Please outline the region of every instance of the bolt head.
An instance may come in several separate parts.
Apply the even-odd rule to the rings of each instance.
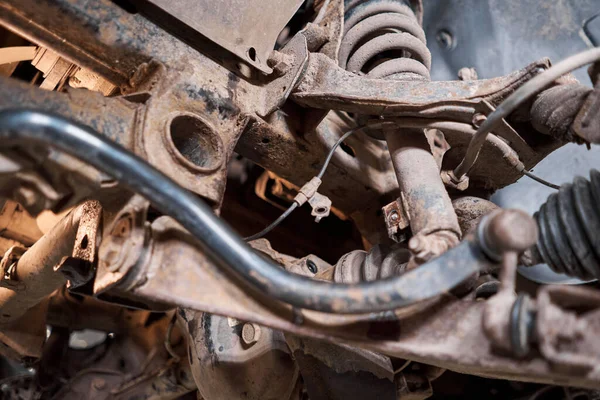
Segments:
[[[250,345],[256,343],[260,339],[261,331],[260,327],[258,325],[251,323],[245,323],[242,329],[241,337],[242,335],[242,340],[246,345]]]

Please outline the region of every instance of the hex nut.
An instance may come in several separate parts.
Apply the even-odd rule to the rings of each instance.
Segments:
[[[245,344],[250,345],[256,343],[260,338],[261,334],[261,330],[259,326],[255,324],[251,323],[245,323],[242,329],[241,336],[242,340]]]

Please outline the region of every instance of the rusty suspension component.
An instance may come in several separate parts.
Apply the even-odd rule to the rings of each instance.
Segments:
[[[383,115],[398,119],[398,126],[410,128],[399,132],[403,137],[389,139],[390,144],[396,139],[402,142],[394,149],[390,146],[392,155],[404,152],[409,163],[416,160],[427,162],[427,168],[418,172],[431,178],[436,183],[425,188],[434,190],[436,203],[442,206],[443,217],[435,222],[443,225],[440,230],[428,222],[432,208],[414,204],[420,196],[409,196],[410,205],[401,198],[398,204],[405,205],[407,215],[415,218],[411,225],[416,234],[433,230],[435,235],[448,231],[452,237],[460,234],[452,220],[454,212],[444,196],[444,189],[439,187],[439,167],[434,169],[430,156],[416,157],[429,149],[422,131],[425,127],[443,130],[452,151],[445,155],[446,169],[457,165],[477,127],[474,116],[480,119],[490,114],[499,103],[531,76],[540,73],[535,65],[510,77],[486,81],[432,83],[414,78],[428,79],[429,73],[426,66],[428,59],[422,31],[407,5],[397,1],[372,1],[346,0],[347,14],[345,35],[346,42],[342,42],[342,48],[349,53],[345,62],[353,73],[341,74],[337,57],[329,51],[336,46],[335,34],[343,30],[335,27],[336,17],[343,15],[329,12],[320,28],[331,41],[322,47],[328,47],[327,52],[309,53],[301,33],[280,54],[278,59],[270,59],[268,65],[275,73],[256,86],[251,76],[241,73],[245,78],[237,79],[237,71],[227,74],[220,59],[206,60],[200,52],[186,52],[184,46],[165,41],[165,31],[154,31],[150,25],[140,25],[141,14],[119,15],[119,10],[109,13],[111,3],[107,0],[101,0],[91,8],[86,0],[58,0],[36,4],[31,0],[25,0],[24,6],[15,0],[6,0],[7,6],[0,7],[0,17],[5,24],[11,14],[17,12],[21,15],[17,22],[8,24],[21,32],[25,31],[32,42],[48,36],[53,39],[36,42],[50,47],[57,46],[74,64],[82,59],[89,65],[101,65],[100,71],[113,75],[118,84],[131,85],[127,90],[145,90],[149,87],[159,88],[150,94],[151,100],[143,103],[131,102],[131,118],[119,119],[131,141],[122,141],[119,136],[109,135],[112,140],[121,143],[175,180],[182,186],[209,200],[217,211],[221,203],[224,178],[222,173],[240,133],[244,131],[242,141],[247,141],[247,148],[251,148],[271,163],[264,166],[286,179],[296,180],[294,184],[299,185],[308,178],[298,171],[308,164],[314,170],[325,154],[313,150],[327,151],[339,136],[337,129],[330,133],[314,132],[299,135],[301,129],[289,123],[299,116],[292,114],[296,105],[287,103],[283,109],[278,111],[293,90],[295,100],[327,109],[339,107],[360,115]],[[130,269],[109,262],[115,257],[107,257],[99,267],[108,272],[104,277],[107,285],[115,284],[105,291],[93,289],[95,294],[126,294],[130,300],[145,303],[149,307],[186,307],[252,321],[280,329],[321,339],[346,341],[388,354],[442,366],[462,372],[514,379],[517,373],[521,378],[553,383],[557,381],[597,388],[597,372],[589,374],[589,366],[598,365],[597,360],[586,361],[583,367],[570,364],[561,358],[565,348],[552,348],[552,339],[561,345],[564,337],[545,339],[544,330],[562,320],[574,322],[569,345],[575,356],[588,355],[594,357],[598,350],[591,345],[590,334],[583,336],[577,331],[588,318],[590,327],[597,325],[598,313],[590,318],[560,314],[560,320],[556,316],[554,308],[556,301],[566,297],[570,302],[577,293],[560,293],[556,300],[548,291],[538,295],[540,307],[522,307],[517,301],[506,303],[513,307],[495,308],[504,316],[515,313],[516,318],[504,320],[497,326],[503,334],[526,331],[531,337],[512,339],[509,350],[518,355],[529,353],[524,349],[518,349],[517,345],[537,342],[542,353],[531,354],[531,358],[517,362],[506,353],[496,354],[489,343],[497,344],[494,335],[485,336],[482,331],[482,312],[487,302],[471,302],[470,298],[456,299],[450,294],[438,296],[449,301],[427,307],[431,312],[416,312],[407,320],[400,316],[407,308],[383,314],[333,315],[310,311],[301,307],[313,308],[314,304],[301,303],[301,296],[296,296],[298,308],[273,300],[271,294],[278,289],[267,282],[261,293],[239,284],[240,279],[234,279],[224,265],[230,265],[232,259],[227,260],[217,257],[205,257],[213,246],[225,243],[213,237],[199,245],[193,236],[198,236],[198,229],[189,235],[169,217],[154,219],[151,225],[143,212],[140,221],[143,233],[150,234],[150,238],[138,247],[129,247],[123,244],[133,242],[133,237],[117,236],[118,228],[110,231],[118,250],[128,254],[128,261],[136,259]],[[402,293],[407,286],[396,285],[396,295],[407,295],[406,302],[438,293],[441,281],[444,285],[459,280],[460,276],[449,276],[457,271],[462,276],[468,266],[474,274],[482,266],[497,268],[496,261],[501,260],[507,265],[515,263],[515,253],[524,242],[503,244],[508,241],[514,223],[502,225],[498,231],[490,228],[476,241],[471,234],[456,248],[441,255],[439,259],[403,276],[413,287]],[[549,137],[543,138],[548,147],[537,147],[537,143],[524,140],[505,122],[494,128],[494,135],[487,136],[476,167],[468,171],[472,189],[492,190],[510,183],[552,150],[552,143],[560,142]],[[180,178],[183,174],[169,168],[168,158],[154,157],[155,152],[162,149],[165,140],[174,162],[172,168],[177,167],[181,155],[169,147],[169,135],[151,143],[156,148],[139,146],[158,136],[152,134],[167,121],[162,118],[168,115],[171,127],[182,128],[180,139],[190,139],[184,134],[188,128],[210,114],[219,115],[219,118],[208,118],[206,126],[215,125],[209,136],[216,140],[222,137],[226,139],[221,147],[217,146],[209,171],[199,172],[198,165],[189,168],[189,183],[215,176],[209,187],[182,182]],[[341,264],[361,267],[335,281],[347,283],[371,282],[390,277],[399,282],[394,276],[404,272],[406,268],[405,258],[407,251],[401,251],[402,257],[385,257],[380,265],[377,259],[380,246],[376,246],[367,254],[357,250],[344,258],[348,263],[338,263],[335,273]],[[352,205],[342,212],[349,216],[354,212],[361,214],[367,205],[376,210],[380,202],[388,202],[397,190],[387,150],[382,143],[377,143],[383,151],[371,156],[385,163],[385,183],[369,196],[363,196],[354,187],[370,189],[359,182],[355,186],[339,180],[331,191],[341,193],[338,197],[347,197],[346,204]],[[364,167],[382,166],[376,163],[370,164],[364,154],[349,141],[346,153],[338,152],[335,168],[347,174],[349,166],[356,167],[357,175],[367,183],[377,183],[380,176],[371,174]],[[326,298],[326,291],[334,291],[338,296],[344,288],[334,285],[324,286],[318,281],[286,281],[280,272],[276,277],[283,288],[277,293],[286,297],[285,290],[307,294],[308,282],[319,290],[320,295],[313,302],[320,302]],[[406,162],[395,161],[396,170],[403,195],[424,187],[410,172]],[[60,30],[74,16],[85,16],[86,31],[79,30],[75,23],[72,29]],[[176,74],[182,74],[176,81],[174,96],[161,99],[160,93],[165,94],[164,81],[173,81]],[[102,119],[93,118],[94,123],[82,122],[98,131],[115,132],[114,126],[96,127],[97,121],[102,125]],[[343,10],[344,2],[332,0],[325,2],[323,10]],[[255,278],[262,281],[270,279],[274,269],[263,268]],[[245,250],[236,237],[230,236],[227,244],[234,246],[234,250]],[[210,222],[212,227],[227,233],[231,233],[214,219],[208,218],[203,222]],[[161,220],[170,222],[163,232],[162,243],[157,246]],[[582,302],[589,301],[592,310],[598,308],[597,296],[587,296]],[[141,62],[160,67],[157,73],[148,74]],[[359,284],[356,290],[361,302],[370,293],[363,290],[365,286]],[[169,210],[183,212],[186,208],[176,199]],[[382,298],[374,297],[375,286],[363,306],[371,300],[379,305],[383,302]],[[339,79],[322,79],[319,85],[311,85],[311,79],[336,75]],[[13,107],[17,102],[7,93],[4,107]],[[348,310],[348,303],[340,303],[333,307],[335,312]],[[544,317],[531,328],[529,321],[536,319],[532,309]],[[214,85],[207,85],[207,77],[213,74],[217,77]],[[385,337],[372,338],[371,334],[380,329]],[[230,324],[224,327],[235,340],[235,333]],[[274,140],[275,134],[285,139],[288,147],[283,146],[284,140]],[[261,55],[256,62],[266,63],[266,55]],[[63,19],[52,18],[54,8]],[[206,338],[202,332],[188,339]],[[140,130],[139,121],[150,121]],[[388,326],[378,326],[379,320],[385,320]],[[317,51],[318,47],[310,43],[308,49]],[[258,343],[252,344],[250,339],[245,342],[257,349]],[[490,167],[502,166],[491,174]],[[315,174],[310,168],[305,168],[306,174]],[[130,73],[136,69],[135,79],[131,79]],[[403,329],[393,333],[393,325]],[[102,109],[103,113],[116,120],[114,116]],[[218,386],[215,390],[223,395],[224,391]],[[338,162],[343,156],[347,159],[347,163]],[[128,174],[127,169],[122,169],[121,176]],[[169,116],[174,112],[178,113],[176,119]],[[157,188],[151,185],[146,194]],[[338,70],[327,70],[333,64]],[[172,235],[178,229],[182,236]],[[313,143],[305,139],[317,137]],[[367,138],[367,146],[375,144]],[[530,240],[533,235],[530,231],[526,239]],[[162,200],[171,198],[163,193]],[[443,129],[450,125],[458,129]],[[142,40],[134,38],[138,32]],[[296,154],[294,161],[288,154]],[[152,175],[145,175],[148,183]],[[157,204],[158,193],[152,203]],[[299,259],[298,269],[304,265]],[[380,284],[379,291],[387,287]],[[195,332],[190,323],[187,328]],[[382,80],[383,77],[399,80]],[[113,60],[120,60],[116,67]],[[39,7],[27,7],[28,3]],[[414,158],[407,157],[412,151]],[[190,268],[191,263],[199,268]],[[330,23],[329,31],[324,29]],[[214,259],[220,263],[214,266]],[[443,252],[449,245],[438,251]],[[213,90],[205,94],[207,88]],[[65,110],[57,110],[64,115]],[[465,259],[470,265],[465,267]],[[409,77],[413,80],[400,80]],[[82,120],[78,114],[75,119]],[[356,270],[360,276],[356,279]],[[397,296],[392,301],[399,301]]]
[[[531,355],[534,346],[547,361],[565,370],[578,370],[583,376],[594,377],[599,358],[595,351],[598,347],[593,328],[600,303],[600,296],[597,290],[556,285],[542,287],[538,292],[536,301],[532,301],[526,293],[515,294],[518,254],[533,244],[538,228],[533,220],[521,211],[514,210],[503,213],[496,211],[484,218],[478,228],[478,236],[486,254],[493,259],[502,259],[500,275],[501,282],[499,292],[486,302],[483,317],[483,328],[493,347],[521,359]]]
[[[448,194],[441,179],[438,166],[432,154],[430,145],[423,131],[419,130],[408,129],[400,132],[393,130],[386,131],[386,138],[399,184],[403,200],[408,210],[408,217],[413,235],[409,243],[409,247],[415,256],[417,262],[422,262],[442,253],[457,244],[460,239],[461,233],[457,217]]]
[[[406,5],[392,1],[366,1],[349,10],[345,25],[346,32],[340,50],[340,66],[354,73],[366,73],[368,77],[390,80],[429,80],[429,70],[431,66],[431,55],[426,45],[425,34],[412,10]],[[413,237],[409,244],[417,262],[424,262],[456,245],[460,239],[461,234],[457,217],[440,176],[439,168],[433,156],[431,148],[423,129],[407,128],[401,130],[394,128],[383,128],[401,193],[399,204],[405,204]]]
[[[338,262],[335,266],[333,281],[347,283],[358,283],[364,281],[371,281],[379,279],[385,279],[399,275],[404,272],[411,256],[408,250],[397,245],[389,246],[380,244],[375,246],[367,252],[362,250],[358,250],[345,254]]]
[[[474,265],[461,264],[457,270],[442,267],[439,262],[420,268],[413,273],[387,280],[364,283],[356,285],[333,284],[314,280],[288,273],[251,250],[224,222],[214,215],[208,205],[191,194],[165,175],[117,144],[105,139],[92,130],[52,114],[27,110],[8,110],[0,113],[0,136],[9,141],[25,140],[50,145],[73,156],[86,154],[88,163],[108,174],[152,202],[159,211],[172,216],[200,241],[206,251],[224,267],[240,277],[251,287],[283,302],[297,307],[332,313],[358,313],[382,311],[403,307],[434,296],[455,286],[475,272]],[[415,288],[414,281],[423,279],[423,274],[435,277],[433,283],[425,288]],[[448,257],[459,257],[463,253],[459,252]]]
[[[513,93],[496,108],[481,125],[471,140],[464,157],[460,164],[453,171],[454,178],[458,181],[462,180],[468,173],[475,163],[478,155],[489,133],[506,117],[514,111],[529,98],[539,92],[557,79],[573,70],[596,61],[600,60],[600,48],[594,48],[583,52],[579,53],[564,60],[527,82]]]
[[[66,216],[51,230],[21,255],[15,257],[14,251],[9,250],[2,260],[2,284],[0,290],[0,325],[9,323],[17,319],[57,289],[65,285],[70,275],[87,275],[90,279],[94,260],[96,237],[101,215],[101,208],[98,202],[88,201],[77,207]]]
[[[579,84],[571,84],[567,85],[559,85],[548,89],[539,94],[535,100],[531,108],[531,122],[537,131],[546,134],[564,141],[575,142],[583,140],[573,130],[573,124],[577,114],[585,103],[592,89]]]

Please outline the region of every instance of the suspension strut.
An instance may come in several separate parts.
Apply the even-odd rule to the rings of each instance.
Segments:
[[[410,6],[402,0],[350,0],[345,3],[346,7],[344,32],[338,57],[340,66],[357,74],[364,74],[371,78],[398,80],[430,80],[431,55],[426,45],[425,34]],[[419,263],[423,262],[457,244],[461,235],[457,217],[447,192],[440,178],[439,166],[433,156],[429,142],[422,129],[387,129],[385,135],[403,199],[400,204],[405,204],[413,237],[408,245]]]
[[[530,256],[525,259],[525,265],[534,265],[542,263],[548,264],[553,271],[586,280],[593,279],[600,279],[600,172],[592,169],[589,180],[579,176],[570,184],[563,185],[559,191],[551,195],[546,202],[534,216],[537,222],[539,230],[539,237],[537,243],[530,251]]]

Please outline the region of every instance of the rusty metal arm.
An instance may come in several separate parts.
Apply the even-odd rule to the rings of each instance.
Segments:
[[[30,248],[26,252],[23,248],[19,254],[12,247],[4,256],[1,263],[3,277],[0,283],[0,325],[7,324],[19,318],[53,292],[67,283],[69,273],[72,268],[78,269],[82,267],[90,271],[94,260],[96,236],[100,221],[101,208],[98,202],[88,201],[72,211]]]
[[[501,103],[495,111],[486,119],[472,139],[463,160],[455,169],[453,173],[456,179],[460,180],[466,175],[474,164],[487,136],[502,120],[513,112],[530,97],[537,93],[563,75],[585,65],[596,61],[600,59],[600,48],[594,48],[575,55],[564,60],[525,84],[517,90]]]
[[[37,48],[36,46],[19,46],[17,47],[9,47],[0,49],[0,65],[3,64],[32,60],[34,58]]]
[[[482,322],[486,309],[486,302],[466,299],[458,300],[448,295],[422,313],[399,319],[392,313],[359,315],[331,315],[305,310],[299,310],[271,300],[264,294],[248,292],[238,286],[200,250],[197,241],[170,217],[160,217],[152,223],[150,235],[152,239],[147,248],[139,253],[139,262],[131,273],[135,278],[120,275],[115,283],[115,276],[106,276],[116,290],[124,289],[138,301],[155,303],[159,301],[169,307],[177,306],[240,319],[303,336],[365,348],[387,355],[418,361],[464,373],[506,379],[552,383],[557,379],[575,386],[598,388],[600,384],[589,371],[555,369],[551,362],[539,356],[516,361],[512,356],[498,353],[491,347],[492,341],[485,331]],[[591,330],[586,332],[586,341],[572,352],[595,354],[590,348],[588,341],[595,333]],[[589,324],[598,323],[600,314],[589,314]],[[450,261],[443,257],[452,254],[451,250],[440,257],[445,263]],[[473,237],[469,237],[461,245],[472,243]],[[202,267],[191,269],[190,263]],[[479,262],[488,262],[484,256]],[[456,262],[464,263],[464,257]],[[152,257],[144,256],[151,251]]]
[[[471,167],[476,159],[473,155],[473,142],[481,149],[486,143],[487,153],[492,147],[501,150],[506,166],[515,170],[503,172],[504,176],[516,177],[520,176],[542,159],[539,155],[559,146],[538,146],[528,143],[501,118],[494,125],[494,134],[507,140],[511,145],[503,144],[493,135],[478,136],[472,127],[478,128],[481,122],[475,123],[477,117],[486,122],[486,115],[498,114],[493,108],[533,78],[549,68],[549,61],[544,59],[505,76],[486,80],[453,81],[441,82],[373,79],[345,71],[322,54],[310,53],[305,72],[290,98],[304,107],[341,110],[362,115],[375,115],[394,119],[400,126],[446,124],[462,124],[461,134],[468,132],[471,136],[468,141],[470,149],[458,138],[454,138],[455,129],[450,129],[449,142],[454,150],[445,159],[453,169],[467,153]],[[446,183],[456,187],[468,186],[448,170]],[[484,168],[473,172],[480,184],[485,178]],[[371,135],[379,139],[384,138],[375,131]],[[488,153],[487,159],[498,160],[498,156],[490,158]]]
[[[0,77],[0,110],[16,107],[29,107],[59,114],[77,121],[83,124],[88,125],[100,133],[128,148],[134,148],[134,139],[136,115],[143,106],[129,101],[121,97],[108,98],[99,93],[86,90],[71,89],[66,93],[60,93],[36,88],[14,78]]]
[[[409,242],[409,247],[416,256],[418,262],[424,262],[444,252],[460,242],[461,233],[456,213],[453,207],[449,196],[440,177],[439,169],[431,151],[431,147],[422,130],[410,128],[408,129],[386,129],[386,138],[403,199],[407,207],[407,211],[413,236]]]
[[[549,66],[548,60],[544,59],[506,76],[484,80],[435,82],[427,81],[408,81],[373,79],[351,73],[342,69],[330,59],[322,54],[310,53],[305,73],[292,94],[291,99],[306,107],[332,109],[356,113],[373,115],[418,116],[464,122],[470,122],[475,111],[474,106],[484,99],[492,102],[505,96]]]

